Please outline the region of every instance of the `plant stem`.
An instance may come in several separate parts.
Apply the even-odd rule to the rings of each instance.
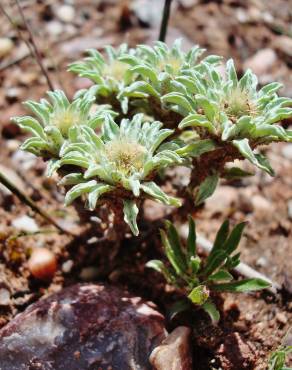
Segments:
[[[51,218],[48,213],[41,209],[30,197],[25,194],[10,181],[4,174],[0,172],[0,183],[1,183],[6,187],[16,196],[24,203],[41,216],[47,221],[51,224],[55,226],[57,229],[63,233],[70,234],[71,236],[71,233],[60,226],[59,227],[58,223]]]
[[[34,38],[33,33],[26,19],[21,6],[19,2],[19,0],[15,0],[18,9],[24,24],[29,35],[31,46],[33,50],[35,58],[42,72],[45,77],[50,90],[54,90],[54,87],[52,82],[44,65],[42,59],[42,57],[37,46]]]
[[[172,0],[165,0],[164,6],[162,19],[160,29],[159,37],[159,41],[165,42],[166,35],[167,31],[170,12]]]

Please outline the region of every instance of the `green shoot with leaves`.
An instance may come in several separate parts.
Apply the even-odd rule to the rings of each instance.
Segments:
[[[189,231],[187,240],[185,246],[180,239],[177,230],[171,222],[166,221],[166,230],[161,230],[161,236],[165,254],[169,263],[169,267],[159,260],[153,260],[148,262],[146,266],[154,269],[162,274],[169,284],[184,290],[191,302],[202,307],[211,317],[213,321],[218,321],[219,314],[211,299],[211,292],[236,292],[234,293],[248,292],[266,288],[270,285],[265,281],[260,279],[251,279],[235,280],[230,271],[236,267],[240,262],[240,253],[236,253],[245,225],[245,223],[237,224],[230,232],[228,220],[223,223],[217,234],[211,251],[206,261],[202,261],[197,253],[195,222],[189,215]]]

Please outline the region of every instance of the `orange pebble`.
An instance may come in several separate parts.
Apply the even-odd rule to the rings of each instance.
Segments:
[[[52,279],[57,269],[57,262],[55,254],[47,249],[45,248],[39,247],[34,249],[33,249],[32,253],[28,261],[28,267],[31,273],[35,278],[43,280],[48,280]]]

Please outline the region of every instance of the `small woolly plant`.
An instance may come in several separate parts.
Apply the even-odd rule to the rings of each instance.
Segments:
[[[194,206],[199,205],[215,190],[218,180],[225,172],[225,163],[246,158],[256,166],[273,175],[273,171],[266,157],[255,150],[258,146],[276,141],[292,141],[292,132],[279,125],[281,120],[292,116],[291,99],[277,96],[277,92],[282,85],[274,82],[258,90],[256,77],[249,69],[239,80],[232,60],[227,61],[225,68],[226,72],[222,77],[217,68],[222,58],[210,55],[200,60],[204,50],[196,46],[186,53],[182,51],[179,40],[171,48],[159,41],[152,47],[140,44],[136,49],[130,49],[124,44],[119,48],[106,47],[106,58],[96,50],[89,50],[90,57],[70,65],[69,70],[91,79],[95,83],[90,89],[77,92],[72,102],[59,90],[48,93],[50,101],[43,99],[38,103],[31,101],[24,103],[37,117],[24,116],[13,119],[24,129],[34,135],[23,143],[22,148],[48,160],[48,175],[57,170],[63,178],[59,184],[66,185],[66,205],[78,197],[86,195],[88,208],[93,211],[100,203],[102,197],[110,205],[123,202],[124,217],[134,233],[138,234],[137,218],[138,208],[143,206],[143,202],[147,197],[175,207],[186,204],[185,197],[192,197]],[[189,183],[180,195],[172,186],[172,195],[167,195],[163,190],[163,183],[167,181],[165,170],[176,165],[190,167],[191,175]],[[113,103],[114,99],[122,104],[122,113]],[[129,103],[136,111],[127,109]],[[182,199],[176,199],[173,194]]]
[[[49,101],[42,99],[39,103],[30,101],[24,104],[33,112],[34,117],[29,116],[13,118],[22,128],[33,135],[22,144],[22,149],[29,151],[47,161],[49,177],[56,172],[60,178],[59,184],[66,189],[65,204],[74,203],[79,211],[81,204],[98,216],[104,217],[104,206],[115,215],[112,227],[120,230],[116,237],[122,239],[129,229],[135,235],[139,235],[139,226],[147,223],[143,211],[146,199],[150,199],[181,210],[176,212],[172,209],[169,217],[174,221],[179,215],[182,219],[189,213],[193,213],[215,190],[220,177],[242,177],[248,174],[238,167],[227,169],[235,160],[246,160],[273,176],[273,170],[267,159],[260,152],[261,146],[276,142],[292,142],[292,131],[283,128],[281,120],[292,117],[292,99],[277,96],[281,84],[273,83],[259,88],[256,76],[249,69],[242,77],[238,77],[232,59],[224,65],[221,57],[212,55],[202,58],[204,50],[196,46],[187,52],[182,51],[180,41],[176,41],[172,47],[158,41],[154,46],[140,45],[130,50],[126,44],[118,48],[105,47],[105,56],[96,50],[88,50],[89,56],[70,65],[68,70],[91,80],[93,84],[88,90],[77,91],[73,100],[69,100],[61,90],[48,92]],[[181,266],[183,274],[173,265],[176,274],[187,283],[189,298],[195,297],[195,292],[191,293],[190,288],[199,290],[201,286],[218,290],[221,284],[214,286],[214,280],[231,278],[226,269],[230,261],[229,253],[220,259],[219,270],[206,273],[206,265],[200,264],[195,254]],[[177,166],[187,167],[189,175],[178,184],[175,178]],[[167,246],[167,239],[163,233],[163,244]],[[227,282],[224,287],[230,287],[234,283]],[[165,253],[170,258],[168,246]],[[218,70],[226,69],[223,75]],[[235,244],[230,246],[230,250],[234,250]]]

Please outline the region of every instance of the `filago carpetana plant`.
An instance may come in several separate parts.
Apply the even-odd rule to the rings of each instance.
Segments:
[[[47,176],[57,173],[60,178],[59,184],[66,189],[65,205],[83,202],[84,206],[98,216],[103,206],[114,213],[113,227],[122,230],[121,239],[127,231],[126,224],[136,237],[139,233],[139,227],[144,221],[142,209],[146,200],[150,199],[174,208],[181,207],[181,215],[194,212],[215,190],[220,177],[239,177],[250,175],[238,167],[230,166],[234,161],[246,159],[256,167],[273,176],[273,170],[267,159],[261,152],[262,146],[275,142],[292,141],[292,131],[286,130],[280,124],[281,120],[292,117],[292,100],[276,95],[282,84],[274,83],[259,88],[256,76],[249,70],[239,79],[232,60],[224,64],[222,58],[214,55],[204,56],[205,50],[196,46],[187,52],[182,51],[179,39],[170,47],[160,41],[153,46],[139,45],[133,50],[124,44],[117,49],[106,47],[104,55],[96,50],[89,50],[86,59],[71,64],[68,70],[92,81],[90,89],[77,91],[72,101],[60,90],[48,92],[48,99],[42,99],[38,102],[29,101],[24,104],[34,115],[14,118],[21,128],[33,135],[22,144],[23,149],[43,158],[47,162]],[[192,246],[193,256],[181,251],[174,230],[168,224],[167,229],[171,236],[162,233],[163,244],[174,272],[170,272],[158,262],[152,263],[152,267],[159,269],[175,284],[177,274],[180,282],[187,286],[186,292],[194,303],[204,305],[210,310],[208,290],[220,290],[223,282],[232,287],[230,270],[238,260],[238,255],[233,261],[231,255],[239,241],[231,239],[228,243],[226,227],[222,229],[215,250],[215,265],[201,264]],[[173,179],[177,165],[188,168],[189,177],[179,185]],[[246,283],[243,287],[262,288],[266,285],[262,282]],[[173,221],[180,212],[172,211]]]

